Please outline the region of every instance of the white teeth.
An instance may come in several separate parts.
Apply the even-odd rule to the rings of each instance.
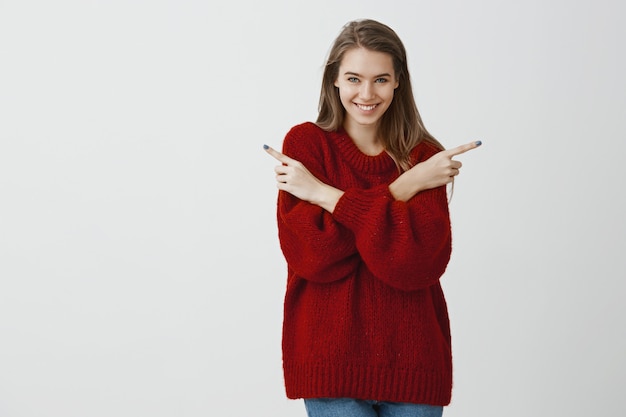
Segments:
[[[377,106],[375,105],[369,105],[369,106],[357,104],[357,105],[361,110],[370,111],[368,110],[372,110]]]

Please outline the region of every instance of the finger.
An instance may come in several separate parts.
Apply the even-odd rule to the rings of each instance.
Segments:
[[[482,143],[481,141],[476,141],[463,145],[444,151],[447,155],[451,157],[462,154],[468,151],[476,148],[480,146]]]
[[[284,165],[277,165],[274,169],[275,173],[280,175],[281,174],[287,174],[289,169],[290,168]]]
[[[294,162],[296,161],[292,159],[278,151],[267,145],[263,145],[266,152],[279,161],[285,164],[289,164]]]

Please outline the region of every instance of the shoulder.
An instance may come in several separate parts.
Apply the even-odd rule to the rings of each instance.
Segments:
[[[325,137],[327,132],[326,132],[314,123],[312,122],[305,122],[294,126],[286,133],[285,141],[304,140],[309,140],[317,138]]]
[[[310,122],[306,122],[293,126],[287,133],[283,142],[283,153],[291,157],[297,158],[302,156],[302,154],[309,154],[326,146],[329,133],[322,129],[314,123]]]
[[[312,122],[307,122],[292,127],[287,133],[283,142],[282,151],[283,154],[300,162],[319,179],[325,178],[326,169],[329,164],[330,157],[333,153],[331,142],[332,133],[324,130]]]
[[[419,144],[415,146],[411,152],[411,157],[412,161],[416,164],[424,161],[428,159],[434,155],[442,150],[433,143],[426,140],[422,140]]]

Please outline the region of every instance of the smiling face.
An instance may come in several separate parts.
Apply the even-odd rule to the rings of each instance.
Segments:
[[[344,122],[347,131],[352,126],[376,128],[378,122],[390,105],[394,96],[394,90],[399,86],[396,78],[391,55],[386,53],[373,51],[363,48],[354,48],[345,53],[340,63],[338,76],[334,85],[338,88],[341,102],[346,111]]]

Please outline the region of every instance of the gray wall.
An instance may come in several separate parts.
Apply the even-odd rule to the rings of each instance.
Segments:
[[[332,1],[300,2],[275,0],[230,2],[182,1],[0,1],[0,415],[4,417],[191,416],[305,416],[301,402],[284,399],[280,353],[280,333],[285,266],[276,238],[274,161],[261,150],[264,143],[278,147],[291,125],[315,118],[322,64],[331,43],[345,21],[369,16],[392,26],[406,43],[419,108],[428,129],[449,148],[479,138],[484,146],[460,157],[464,164],[451,205],[455,251],[443,281],[451,313],[456,373],[453,400],[445,416],[560,416],[619,415],[626,371],[624,325],[625,229],[623,196],[626,105],[624,3],[617,1]]]

